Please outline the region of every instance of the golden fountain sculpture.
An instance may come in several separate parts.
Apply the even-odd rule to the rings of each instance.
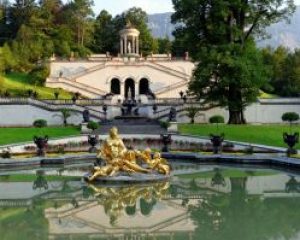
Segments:
[[[158,172],[159,174],[168,175],[170,174],[170,167],[167,161],[161,157],[161,153],[154,153],[152,159],[151,149],[147,148],[146,150],[142,151],[132,150],[128,150],[125,146],[122,139],[118,136],[118,128],[114,127],[109,130],[109,136],[104,142],[97,155],[97,158],[102,158],[105,162],[105,166],[99,167],[94,167],[92,174],[87,180],[92,181],[99,177],[110,177],[115,176],[118,172],[135,173],[141,173],[146,174],[151,173],[154,171]],[[138,160],[142,161],[147,167],[140,166],[137,162]]]

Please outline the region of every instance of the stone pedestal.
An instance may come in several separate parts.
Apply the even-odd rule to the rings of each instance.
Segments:
[[[91,134],[92,132],[92,130],[87,128],[88,123],[81,123],[81,134]]]
[[[178,133],[178,122],[170,122],[170,125],[167,130],[169,134],[170,133]]]

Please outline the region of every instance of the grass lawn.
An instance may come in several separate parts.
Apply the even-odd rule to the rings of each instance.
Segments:
[[[61,89],[56,89],[31,85],[29,82],[29,77],[27,74],[23,73],[11,73],[4,76],[4,82],[3,86],[2,91],[8,90],[13,96],[19,95],[24,93],[24,91],[31,89],[38,92],[38,97],[44,99],[53,99],[54,97],[54,92],[58,91],[60,93],[59,96],[60,99],[71,99],[72,95],[68,92],[65,91]]]
[[[278,96],[273,94],[271,94],[264,92],[261,90],[260,92],[260,96],[258,96],[262,99],[271,99],[278,98]]]
[[[80,129],[76,127],[50,127],[46,128],[41,128],[43,129],[35,128],[0,128],[0,145],[3,145],[17,143],[29,141],[32,141],[34,135],[48,135],[50,139],[51,138],[64,137],[64,136],[79,135],[80,133]]]
[[[227,140],[239,141],[244,142],[254,143],[267,145],[271,146],[286,147],[286,144],[283,143],[283,139],[282,134],[290,130],[288,125],[219,125],[219,133],[224,133]],[[209,134],[218,134],[216,125],[202,124],[180,124],[179,129],[180,133],[184,134],[188,134],[202,136],[209,136]],[[298,125],[292,127],[292,131],[300,132],[300,126]],[[299,143],[297,148],[300,149]]]

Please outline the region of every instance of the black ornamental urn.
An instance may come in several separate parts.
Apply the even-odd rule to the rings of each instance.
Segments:
[[[163,145],[162,152],[169,152],[169,147],[168,147],[172,142],[171,134],[161,134],[160,139],[161,137],[161,141]]]
[[[219,154],[221,152],[222,148],[222,144],[224,140],[224,134],[218,135],[211,134],[210,136],[210,140],[212,144],[213,152],[215,154]]]
[[[155,103],[152,107],[153,112],[155,115],[156,111],[157,113],[158,107]]]
[[[97,136],[95,135],[89,135],[88,138],[88,143],[92,146],[89,148],[89,152],[92,153],[98,152],[97,151],[96,145],[99,143],[99,140]]]
[[[283,138],[284,142],[288,145],[289,148],[287,150],[287,156],[290,156],[294,154],[297,154],[297,150],[294,149],[294,147],[298,142],[299,144],[299,133],[297,132],[293,134],[283,133]]]
[[[90,113],[88,109],[85,109],[82,114],[83,120],[84,123],[88,123],[90,120]]]
[[[37,148],[37,156],[45,156],[45,150],[47,146],[48,142],[48,136],[42,137],[33,136],[35,137],[33,139],[35,144]]]

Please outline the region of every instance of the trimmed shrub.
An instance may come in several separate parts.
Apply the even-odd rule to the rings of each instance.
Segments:
[[[60,93],[57,91],[55,91],[54,94],[54,98],[57,99],[59,98]]]
[[[224,123],[225,121],[223,116],[219,115],[216,115],[211,117],[210,116],[209,121],[211,124],[216,123]]]
[[[5,97],[10,97],[11,95],[11,93],[7,90],[6,90],[3,95]]]
[[[99,128],[99,124],[97,122],[92,121],[88,122],[87,127],[87,128],[92,130],[93,131]]]
[[[40,65],[42,66],[38,66],[32,69],[29,74],[30,78],[30,82],[35,85],[42,86],[43,86],[45,82],[47,77],[49,76],[50,72],[49,67],[46,65]]]
[[[282,115],[282,120],[290,123],[295,122],[299,120],[299,114],[295,112],[287,112]]]
[[[47,127],[47,121],[43,119],[37,119],[39,120],[35,120],[33,124],[34,127],[39,128]]]
[[[160,121],[160,126],[165,129],[168,129],[170,127],[170,123],[166,121]]]

